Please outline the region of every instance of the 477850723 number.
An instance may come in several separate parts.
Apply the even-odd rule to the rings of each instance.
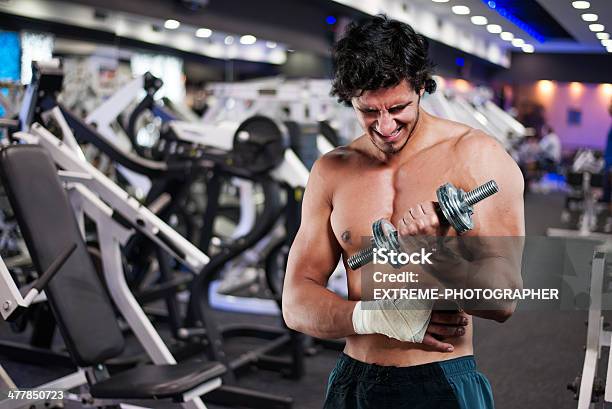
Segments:
[[[58,390],[33,390],[11,390],[7,391],[7,398],[13,400],[29,400],[33,399],[37,400],[41,399],[48,400],[59,400],[64,399],[64,391]]]

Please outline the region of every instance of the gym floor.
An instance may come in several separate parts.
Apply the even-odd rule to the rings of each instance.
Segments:
[[[475,318],[475,354],[480,369],[492,383],[497,409],[534,408],[547,408],[566,409],[575,408],[577,403],[572,398],[572,394],[565,386],[581,373],[584,354],[583,346],[586,340],[586,312],[521,311],[516,313],[504,324]],[[299,382],[281,378],[277,373],[265,371],[253,372],[242,378],[241,386],[294,397],[294,409],[309,409],[321,407],[328,375],[335,362],[337,352],[323,350],[306,360],[306,376]],[[557,194],[543,195],[530,193],[525,199],[527,235],[544,235],[547,227],[560,227],[560,216],[564,201],[563,195]],[[0,356],[0,362],[17,384],[23,387],[32,386],[57,377],[67,371],[61,368],[41,367],[16,363],[6,356]],[[253,323],[254,317],[221,313],[223,321],[245,319]],[[10,334],[5,323],[0,323],[0,339],[15,339],[15,334]],[[230,356],[247,345],[230,346]],[[169,406],[160,402],[154,405],[160,408]],[[261,321],[267,321],[270,317],[261,317]],[[599,368],[605,368],[606,362]],[[214,409],[219,407],[207,405]]]

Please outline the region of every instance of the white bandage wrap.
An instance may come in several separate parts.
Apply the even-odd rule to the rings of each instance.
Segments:
[[[352,317],[352,321],[354,329],[357,334],[382,334],[401,341],[416,343],[422,342],[429,324],[433,302],[429,300],[376,300],[374,301],[361,301],[357,303],[353,311]]]

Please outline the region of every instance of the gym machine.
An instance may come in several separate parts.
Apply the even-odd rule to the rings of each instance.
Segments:
[[[2,258],[0,258],[0,313],[5,321],[12,322],[19,318],[31,305],[47,301],[44,291],[49,281],[60,269],[76,249],[76,244],[72,244],[50,263],[48,269],[35,281],[31,283],[29,287],[20,290]],[[39,385],[32,389],[39,390],[69,390],[87,383],[84,371],[80,369],[74,372],[55,380]],[[11,400],[7,398],[0,400],[0,409],[10,409],[24,406],[35,407],[39,404],[47,408],[52,402],[46,399],[33,399]],[[0,391],[6,392],[18,388],[15,383],[0,364]]]
[[[259,255],[268,248],[269,252],[265,275],[268,286],[273,292],[274,300],[265,300],[255,303],[248,297],[243,302],[258,312],[279,311],[282,276],[276,277],[279,271],[284,271],[284,261],[280,262],[278,257],[291,243],[299,225],[301,197],[308,173],[292,151],[281,146],[279,142],[283,137],[277,133],[280,127],[265,117],[253,116],[243,121],[235,133],[232,152],[236,155],[232,164],[243,170],[242,174],[229,171],[221,166],[213,170],[213,177],[207,181],[207,191],[208,201],[203,219],[203,226],[209,230],[202,234],[198,245],[202,249],[209,248],[212,223],[217,212],[220,183],[223,178],[236,176],[262,185],[266,205],[255,226],[246,234],[224,249],[194,280],[191,286],[189,311],[193,314],[185,320],[191,328],[181,328],[178,335],[185,338],[196,337],[213,329],[193,328],[194,323],[206,322],[203,318],[211,313],[210,305],[219,305],[224,299],[213,290],[217,289],[211,279],[215,277],[214,272],[236,259],[248,260],[250,254]],[[167,156],[189,158],[193,149],[225,149],[229,146],[222,146],[223,141],[213,140],[212,133],[203,133],[207,127],[170,120],[168,124],[168,130],[160,134]],[[227,326],[224,336],[250,336],[279,338],[264,348],[272,347],[275,342],[281,345],[287,341],[286,335],[270,328],[252,326]],[[288,363],[266,357],[274,366],[281,365],[291,377],[300,377],[303,371],[300,345],[295,345],[300,335],[290,330],[293,357]],[[155,86],[150,86],[146,96],[132,113],[128,122],[134,125],[135,119],[146,110],[153,111],[155,108],[152,97],[155,92]],[[281,212],[277,197],[279,192],[277,186],[282,186],[286,193],[284,233],[277,238],[275,226]],[[251,136],[264,137],[258,142],[255,137],[241,145],[236,140],[244,137],[244,132],[250,129]],[[131,124],[126,131],[133,141],[137,130]],[[238,312],[236,297],[231,297],[229,304]],[[264,307],[265,302],[271,303],[273,307]],[[229,267],[241,267],[239,262]],[[225,138],[222,131],[218,138]],[[265,360],[259,359],[261,365]]]
[[[259,152],[250,152],[248,147],[244,149],[239,147],[247,144],[254,145],[252,140],[230,144],[236,146],[238,153],[233,156],[217,148],[227,148],[226,138],[215,139],[212,127],[201,142],[206,142],[205,150],[198,147],[196,155],[207,156],[216,160],[215,166],[195,166],[199,159],[190,154],[195,150],[191,143],[173,143],[168,161],[153,161],[129,153],[117,146],[118,137],[110,123],[116,120],[120,110],[128,105],[139,87],[143,87],[148,91],[146,96],[129,119],[132,129],[137,117],[146,109],[156,109],[152,96],[161,85],[161,81],[150,75],[135,79],[112,97],[104,106],[95,111],[89,118],[98,128],[106,133],[106,139],[95,132],[71,112],[58,105],[54,98],[61,88],[61,70],[45,69],[44,73],[39,73],[40,69],[36,69],[32,87],[37,89],[36,98],[29,99],[28,107],[42,106],[51,112],[55,122],[61,124],[65,134],[72,128],[78,141],[92,144],[119,165],[121,174],[144,177],[153,182],[144,203],[151,207],[161,208],[158,215],[167,221],[170,215],[182,211],[192,181],[203,173],[213,173],[207,187],[209,202],[215,201],[218,195],[221,173],[231,176],[239,176],[244,184],[251,183],[244,179],[254,172],[248,166],[261,170],[267,165],[265,160],[261,161],[253,159]],[[280,153],[283,136],[271,121],[262,117],[255,117],[243,122],[239,130],[240,135],[248,134],[255,138],[264,133],[271,135],[277,147],[262,153],[274,163],[282,161],[275,173],[280,182],[286,183],[293,189],[303,189],[308,173],[292,152]],[[199,242],[200,248],[207,249],[212,233],[212,223],[216,215],[209,211],[202,218]],[[243,203],[241,210],[246,209],[239,225],[245,233],[254,226],[254,204],[250,203]],[[175,285],[161,285],[168,295],[174,289],[185,286],[188,282],[184,277],[177,277]],[[277,312],[278,308],[272,300],[261,300],[257,308]],[[222,151],[220,156],[208,155],[211,143],[216,143],[215,152]],[[226,165],[227,161],[245,165],[241,167]],[[163,207],[157,204],[166,198],[170,198]],[[154,287],[148,294],[160,294]],[[209,203],[210,207],[218,208],[216,203]],[[151,300],[150,295],[138,298]],[[36,113],[39,108],[29,108]],[[186,235],[191,236],[188,227]],[[183,156],[183,151],[191,153]],[[243,197],[249,192],[241,192]],[[274,151],[278,154],[272,159]],[[136,272],[140,278],[144,275]],[[261,143],[268,143],[265,138]],[[141,282],[147,282],[143,277]],[[232,305],[237,305],[234,299]]]
[[[129,291],[123,275],[120,257],[120,245],[135,227],[149,230],[154,229],[160,244],[176,239],[171,246],[162,244],[180,254],[190,250],[188,243],[151,214],[141,209],[139,215],[141,224],[129,226],[128,219],[121,219],[122,213],[137,208],[127,197],[121,209],[112,209],[81,184],[69,182],[68,196],[58,177],[55,163],[43,147],[30,144],[9,146],[0,151],[0,174],[36,267],[40,271],[46,271],[21,301],[14,285],[7,284],[7,294],[25,306],[36,296],[43,286],[70,355],[79,371],[68,379],[64,378],[44,386],[62,388],[77,386],[84,376],[89,387],[89,396],[84,401],[99,406],[112,406],[122,401],[134,399],[171,399],[190,409],[202,409],[206,407],[199,397],[219,387],[226,367],[217,362],[192,361],[178,364]],[[104,365],[105,361],[121,353],[124,346],[124,338],[117,322],[114,309],[95,269],[83,238],[83,220],[77,221],[71,207],[69,196],[95,221],[102,243],[104,274],[108,289],[117,307],[153,361],[153,365],[138,366],[111,376]],[[91,175],[66,172],[64,181],[93,180]],[[35,137],[24,132],[14,135],[23,141],[34,142]],[[109,193],[128,195],[108,182],[105,187]],[[191,262],[200,265],[206,262],[205,256],[197,260],[190,257]],[[47,132],[34,123],[32,130]],[[13,400],[12,405],[21,406],[24,402]],[[46,205],[42,208],[38,205],[44,201]]]
[[[195,148],[216,151],[228,152],[234,150],[241,151],[233,158],[228,158],[234,167],[241,167],[251,172],[257,173],[270,171],[278,181],[296,187],[304,187],[308,177],[308,171],[293,152],[287,148],[288,138],[284,126],[268,117],[255,116],[239,119],[216,121],[206,124],[176,120],[166,107],[159,105],[153,97],[162,84],[160,80],[148,73],[126,85],[87,117],[86,122],[94,126],[108,140],[117,141],[122,139],[121,134],[125,134],[135,151],[144,156],[151,155],[151,147],[143,148],[138,141],[139,129],[138,125],[142,123],[141,117],[161,117],[161,129],[157,129],[155,138],[157,155],[177,157]],[[232,237],[238,237],[253,228],[254,219],[251,186],[243,181],[237,183],[240,189],[247,190],[240,193],[241,207],[240,222]],[[120,113],[126,111],[129,106],[144,89],[146,95],[123,121],[119,121]],[[119,132],[115,125],[118,121],[124,123]],[[240,141],[246,135],[250,135],[251,140]],[[146,126],[157,127],[150,123]]]
[[[124,245],[131,235],[121,231],[126,228],[133,228],[153,241],[178,260],[188,269],[205,277],[204,266],[209,261],[206,256],[171,229],[137,201],[129,196],[83,159],[82,155],[75,153],[77,147],[76,140],[69,126],[62,129],[62,142],[40,125],[34,123],[30,128],[30,134],[15,135],[25,140],[32,135],[50,151],[59,167],[73,173],[71,181],[76,184],[71,190],[71,196],[88,199],[75,199],[75,206],[80,214],[85,210],[91,219],[103,225],[109,230],[104,234],[98,231],[102,263],[107,271],[122,272],[120,247],[109,249],[111,241]],[[246,332],[251,335],[259,333],[264,335],[265,328],[245,329],[233,327],[225,331],[216,332],[216,326],[210,322],[210,316],[197,311],[193,313],[199,318],[195,324],[198,328],[206,325],[206,331],[199,331],[197,335],[199,344],[211,355],[215,355],[226,361],[230,371],[225,375],[226,379],[233,378],[233,371],[251,364],[260,364],[268,368],[275,367],[289,368],[298,376],[301,372],[301,356],[299,361],[286,363],[276,359],[266,361],[264,355],[288,343],[292,344],[297,351],[293,336],[297,335],[275,327],[266,332],[266,337],[271,341],[256,351],[252,351],[233,361],[227,360],[221,346],[221,334],[228,336]],[[230,386],[224,386],[210,397],[222,402],[253,407],[289,407],[291,403],[290,399]],[[124,292],[129,290],[122,275],[120,290],[110,291],[121,312],[130,305]],[[95,201],[81,190],[82,184],[87,184],[112,210],[102,212],[89,202]],[[67,119],[75,131],[81,130],[75,118],[68,111],[62,112],[61,106],[56,106],[56,122],[61,123],[62,118]],[[138,316],[132,316],[128,321],[132,330],[140,331],[137,336],[155,344],[153,335],[145,333],[138,325]],[[112,155],[114,146],[110,143],[105,146],[105,153]],[[111,214],[117,223],[109,223],[101,220]],[[201,166],[213,166],[206,159],[199,159],[205,163]],[[194,297],[193,305],[198,306],[203,303]],[[176,331],[191,338],[189,331]],[[94,130],[90,128],[88,134],[95,134]],[[74,172],[81,174],[81,178],[74,176]],[[215,271],[209,268],[208,274]],[[218,268],[219,264],[210,263]],[[238,247],[232,251],[241,251]],[[104,277],[109,281],[108,273]],[[115,282],[119,279],[114,277]]]
[[[42,145],[51,156],[57,166],[61,168],[60,175],[68,187],[69,196],[78,217],[80,228],[84,231],[83,214],[96,223],[105,281],[112,299],[132,331],[137,337],[154,363],[173,363],[174,358],[146,317],[144,312],[131,292],[125,278],[121,256],[121,247],[125,245],[135,231],[141,232],[192,271],[200,273],[209,263],[210,259],[146,208],[107,178],[94,167],[74,154],[71,148],[40,125],[36,123],[31,126],[29,133],[18,133],[13,136],[23,142]],[[251,407],[291,407],[291,399],[253,391],[230,385],[223,386],[209,395],[207,399],[222,404],[241,405]],[[199,335],[208,339],[208,343],[203,343],[210,355],[214,349],[217,356],[228,363],[227,368],[231,370],[223,378],[232,381],[231,371],[238,367],[224,355],[221,346],[221,336],[215,333],[215,327],[210,316],[205,316],[208,332]],[[239,358],[244,365],[252,363],[261,357],[254,353]]]
[[[177,120],[155,101],[154,95],[161,85],[161,81],[147,73],[143,78],[136,79],[114,95],[111,99],[89,115],[87,121],[106,133],[108,139],[118,140],[109,124],[117,122],[119,113],[134,99],[139,87],[144,87],[146,95],[131,112],[123,129],[134,147],[142,156],[154,153],[148,148],[137,147],[140,119],[160,115],[163,119],[162,128],[157,131],[155,156],[189,161],[192,150],[219,150],[225,152],[232,149],[235,154],[232,165],[245,170],[252,174],[268,173],[285,188],[287,201],[293,201],[295,196],[301,198],[301,192],[307,181],[308,171],[292,150],[286,148],[286,131],[283,125],[262,116],[252,116],[239,123],[235,121],[217,121],[214,125],[199,124]],[[208,249],[212,234],[211,228],[219,206],[216,202],[220,189],[222,179],[231,179],[231,183],[239,187],[240,203],[240,218],[230,240],[239,239],[254,228],[255,206],[253,199],[253,184],[248,178],[221,171],[216,167],[212,177],[206,181],[209,201],[207,207],[216,211],[204,213],[201,234],[195,239],[201,249]],[[251,286],[258,278],[248,266],[256,264],[272,245],[273,254],[278,254],[275,247],[283,233],[279,225],[268,235],[251,248],[246,250],[235,260],[230,261],[224,269],[224,279],[220,284],[212,283],[217,288],[228,293]],[[236,302],[236,297],[229,298],[214,292],[211,302],[218,307],[246,311],[255,311],[268,314],[278,314],[278,307],[271,300],[249,297],[239,297],[240,302]],[[243,137],[245,131],[262,138],[249,140],[242,144],[236,144],[237,139]],[[299,219],[299,215],[288,215]],[[294,129],[287,124],[288,130]]]
[[[570,227],[569,229],[550,228],[546,231],[548,236],[576,237],[594,237],[607,239],[609,233],[612,229],[610,225],[610,217],[607,212],[606,206],[598,201],[604,184],[603,159],[599,157],[591,150],[581,150],[576,155],[571,170],[567,175],[567,181],[570,188],[562,215],[562,221]],[[608,219],[602,227],[598,220],[602,216]],[[603,226],[603,232],[600,231]]]
[[[28,88],[22,109],[23,128],[27,129],[33,121],[53,123],[64,142],[70,146],[76,156],[85,162],[85,156],[79,147],[79,142],[93,144],[108,157],[120,164],[123,168],[145,176],[153,181],[151,192],[145,203],[151,209],[164,219],[182,204],[180,198],[184,196],[191,180],[197,176],[199,172],[206,168],[203,161],[198,162],[200,166],[196,166],[196,161],[188,161],[169,163],[148,160],[121,150],[114,141],[107,141],[85,125],[76,115],[57,104],[56,97],[62,87],[63,73],[58,64],[33,64],[33,79]],[[175,294],[177,288],[185,287],[191,278],[189,274],[173,275],[165,269],[160,269],[160,273],[167,276],[163,285],[149,286],[140,292],[142,275],[138,275],[138,271],[130,271],[130,283],[137,292],[138,299],[155,296],[164,298],[169,311],[176,311],[178,307]],[[150,244],[149,240],[137,240],[143,235],[136,235],[127,245],[126,254],[134,266],[136,261],[144,260],[137,251],[129,251],[133,249],[147,253],[157,252],[161,256],[156,246]],[[43,320],[50,315],[47,311],[38,321],[47,323],[46,326],[34,325],[41,330],[35,332],[36,337],[32,345],[49,349],[53,332],[52,320]],[[76,132],[77,140],[72,134]]]
[[[277,79],[272,81],[261,82],[225,83],[212,84],[206,88],[214,102],[204,117],[204,121],[231,116],[240,118],[250,115],[264,114],[282,120],[288,128],[291,141],[291,147],[302,159],[309,169],[316,158],[358,135],[359,131],[355,128],[351,110],[341,106],[329,94],[331,83],[327,80],[312,80],[290,81]]]
[[[351,140],[357,133],[351,110],[338,104],[336,100],[329,95],[331,84],[329,80],[314,80],[292,81],[276,78],[259,81],[247,81],[239,83],[224,83],[212,84],[206,88],[212,102],[204,117],[204,121],[225,121],[229,119],[245,118],[251,115],[265,115],[283,121],[289,135],[291,151],[297,153],[306,168],[310,168],[316,159],[341,144],[342,140]],[[267,269],[281,269],[289,249],[289,244],[281,243],[273,248],[266,260]],[[330,280],[329,287],[342,294],[346,294],[346,281],[341,279],[345,276],[343,263],[339,263]],[[268,283],[280,295],[282,276]],[[244,201],[241,209],[248,208]],[[336,127],[330,126],[331,121]],[[299,221],[299,208],[297,218]]]
[[[294,356],[292,360],[287,363],[277,359],[266,362],[261,358],[259,353],[248,353],[248,359],[243,358],[234,365],[240,366],[246,365],[254,359],[259,364],[264,365],[268,368],[273,367],[283,368],[297,378],[303,372],[301,361],[301,347],[294,342],[294,337],[298,335],[290,332],[288,339],[286,332],[275,328],[268,331],[264,329],[242,329],[235,326],[227,330],[224,335],[238,335],[242,333],[246,335],[261,334],[266,337],[278,338],[258,351],[263,355],[266,349],[279,345],[287,342],[291,343]],[[48,100],[47,109],[51,108],[56,123],[70,123],[70,127],[66,126],[62,127],[63,140],[66,145],[74,148],[79,145],[72,141],[72,129],[76,130],[76,137],[82,141],[91,142],[102,140],[94,130],[86,126],[67,110],[53,104],[52,92],[47,92],[47,97],[39,83],[50,82],[41,75],[41,80],[37,81],[39,91],[36,95],[41,96],[41,99]],[[284,264],[286,259],[284,251],[288,248],[299,224],[299,204],[301,200],[301,186],[294,187],[286,182],[285,187],[288,191],[289,205],[285,207],[287,212],[295,216],[287,217],[288,224],[285,229],[290,233],[286,235],[286,239],[279,242],[278,246],[270,253],[276,256],[280,255],[284,257],[270,257],[271,261],[265,264],[275,264],[276,268],[272,271],[284,271]],[[176,334],[189,338],[200,337],[207,332],[198,328],[202,323],[203,319],[197,319],[195,330],[176,328]],[[112,157],[116,157],[119,162],[129,166],[128,162],[125,158],[121,159],[121,154],[114,144],[108,142],[99,146],[104,153]],[[227,258],[238,254],[247,247],[250,241],[246,240],[221,257]],[[210,278],[209,273],[213,273],[222,263],[211,263],[215,268],[208,269],[205,275],[199,274],[203,281]],[[204,296],[197,297],[192,295],[193,305],[202,305],[201,300],[205,300]],[[205,317],[208,313],[196,310],[195,316],[199,315]],[[152,162],[157,164],[157,171],[165,171],[158,162]],[[277,291],[277,302],[280,302],[280,291]],[[216,167],[224,165],[224,160],[223,163],[215,163]],[[258,229],[258,235],[267,229]],[[276,288],[280,287],[276,279]],[[144,159],[139,162],[142,167]],[[76,155],[83,159],[81,154]],[[58,84],[62,81],[54,81]],[[230,369],[234,369],[230,364]],[[195,287],[202,288],[200,285]],[[285,179],[290,181],[293,179]]]
[[[610,303],[609,291],[610,283],[610,274],[607,270],[612,248],[609,241],[604,244],[600,245],[595,249],[592,260],[590,282],[590,302],[588,311],[587,332],[587,338],[585,350],[585,357],[581,376],[579,376],[566,387],[574,393],[574,398],[578,400],[578,409],[594,409],[603,395],[604,405],[612,401],[612,354],[608,351],[608,361],[605,381],[597,376],[599,363],[602,358],[604,347],[611,348],[612,331],[606,329],[607,325],[602,314],[602,306]]]

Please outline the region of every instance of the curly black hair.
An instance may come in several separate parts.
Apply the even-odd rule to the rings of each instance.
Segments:
[[[425,37],[416,33],[410,25],[389,18],[384,15],[378,15],[360,22],[353,22],[348,25],[344,37],[337,42],[332,49],[332,57],[334,69],[334,76],[331,93],[332,96],[337,96],[339,101],[350,106],[352,98],[361,95],[364,91],[392,87],[406,79],[417,92],[424,88],[428,93],[433,93],[437,85],[431,77],[434,66],[428,58],[428,43]]]

